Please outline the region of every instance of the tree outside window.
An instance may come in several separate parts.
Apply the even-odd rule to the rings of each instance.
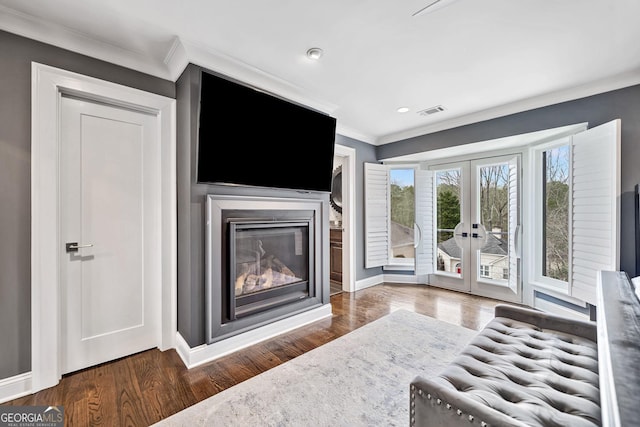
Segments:
[[[437,244],[441,243],[452,238],[454,229],[460,221],[460,206],[461,174],[459,169],[451,169],[453,170],[437,171],[436,176],[437,200]]]
[[[543,196],[544,200],[543,211],[543,275],[557,280],[568,281],[569,257],[569,158],[570,152],[569,145],[564,145],[543,152]]]
[[[414,237],[415,209],[415,172],[413,168],[403,169],[394,169],[389,170],[390,184],[390,205],[391,227],[390,231],[391,247],[391,258],[406,258],[411,259],[415,258]]]

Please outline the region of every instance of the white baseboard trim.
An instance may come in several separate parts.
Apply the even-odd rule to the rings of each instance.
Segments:
[[[187,343],[178,331],[176,341],[176,350],[187,368],[192,368],[198,366],[262,341],[298,328],[311,323],[332,316],[332,310],[331,304],[326,304],[320,307],[306,311],[297,315],[283,319],[278,321],[211,344],[205,344],[192,348]]]
[[[355,289],[356,291],[360,290],[380,284],[384,283],[384,275],[381,274],[364,279],[360,280],[357,280],[355,284]]]
[[[356,291],[384,283],[419,284],[417,275],[390,274],[382,274],[374,276],[368,278],[356,281],[356,285],[355,289]]]
[[[412,275],[394,274],[384,274],[384,282],[390,283],[411,284],[418,284],[418,276],[411,274]]]
[[[26,373],[20,374],[15,376],[0,380],[0,404],[6,402],[13,400],[32,393],[32,375],[30,371]]]

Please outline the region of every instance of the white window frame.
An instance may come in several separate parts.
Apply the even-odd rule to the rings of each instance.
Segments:
[[[390,176],[390,169],[414,169],[414,189],[418,187],[418,174],[420,170],[420,164],[415,162],[385,164],[365,163],[365,268],[381,267],[385,270],[398,271],[417,271],[416,258],[395,258],[391,256],[391,245],[390,230],[391,220],[390,189],[391,185]],[[417,213],[418,194],[416,190],[415,208]],[[414,247],[418,244],[416,240]]]
[[[431,172],[434,166],[479,158],[478,152],[482,157],[522,153],[522,219],[521,249],[522,265],[522,303],[535,307],[535,290],[579,305],[593,300],[595,286],[590,272],[582,273],[585,268],[612,270],[619,270],[620,154],[621,120],[617,119],[588,130],[588,123],[572,125],[548,135],[540,134],[540,138],[523,143],[514,138],[513,144],[507,148],[497,149],[498,143],[503,144],[502,139],[431,151],[428,156],[420,159],[420,173],[426,171]],[[576,163],[577,151],[593,161],[593,154],[599,146],[604,148],[603,141],[607,144],[606,160],[608,169],[602,172],[606,177],[611,195],[611,203],[603,205],[613,219],[607,224],[606,237],[602,231],[596,239],[610,239],[612,249],[608,254],[596,253],[600,258],[597,263],[589,261],[582,253],[576,258],[573,254],[578,244],[585,246],[586,257],[603,247],[600,241],[592,243],[591,236],[580,236],[585,227],[578,227],[574,233],[573,214],[577,208],[585,216],[582,192],[578,191],[578,183],[573,183],[573,168],[570,177],[570,235],[569,250],[571,261],[569,268],[569,283],[542,276],[541,202],[542,198],[542,152],[561,145],[570,145],[572,168],[576,165],[583,181],[580,186],[594,177],[584,173],[586,163],[582,159]],[[394,267],[384,264],[389,256],[385,250],[389,248],[386,241],[381,246],[377,233],[383,216],[377,209],[380,205],[377,200],[372,204],[367,196],[370,181],[367,177],[367,165],[373,165],[379,169],[377,179],[379,183],[385,176],[380,167],[396,165],[405,167],[416,162],[390,159],[388,163],[365,163],[365,268],[378,267],[389,269]],[[433,247],[431,251],[425,251],[422,246],[416,260],[421,262],[423,254],[433,260],[433,265],[428,266],[426,284],[437,274],[433,267],[437,253],[433,233],[422,232]],[[425,231],[435,229],[433,215],[422,214],[425,218],[415,219]],[[417,177],[416,198],[420,197],[419,187],[433,181],[433,174],[423,183],[423,176]],[[596,213],[586,212],[587,218],[580,221],[600,221]],[[370,217],[378,222],[376,230],[368,226]],[[434,194],[432,190],[425,206],[432,206]],[[379,186],[373,190],[384,193]],[[376,250],[385,256],[376,256]],[[423,209],[421,205],[416,207],[416,211]],[[575,260],[583,265],[575,266]],[[421,263],[416,269],[423,269]]]
[[[565,294],[569,294],[569,282],[556,279],[542,275],[543,270],[542,267],[544,261],[543,248],[543,240],[542,231],[544,226],[543,209],[544,203],[543,182],[546,178],[543,174],[543,152],[560,147],[565,146],[569,146],[569,159],[572,155],[571,136],[567,136],[547,143],[538,144],[531,148],[533,165],[533,175],[534,203],[535,215],[533,215],[533,230],[532,235],[533,248],[532,265],[529,266],[531,273],[532,280],[530,280],[531,284],[538,287],[547,288]],[[568,248],[569,264],[569,272],[568,277],[571,277],[571,255],[572,250],[571,245],[572,240],[571,231],[572,212],[571,197],[569,197],[568,231],[569,235],[569,244]],[[569,169],[569,196],[572,191],[572,185],[571,172]],[[571,168],[571,161],[568,167]]]
[[[524,302],[536,307],[532,296],[536,289],[546,290],[565,299],[592,304],[596,303],[597,272],[603,270],[619,270],[620,165],[621,119],[616,119],[573,135],[530,147],[533,182],[532,210],[534,217],[531,221],[529,231],[532,263],[529,267],[529,287]],[[564,145],[570,146],[569,201],[569,250],[568,283],[542,275],[542,216],[543,196],[542,155],[544,151]]]

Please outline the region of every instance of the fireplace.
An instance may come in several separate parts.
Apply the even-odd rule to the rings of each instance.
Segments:
[[[322,221],[324,207],[322,200],[214,195],[207,195],[206,282],[207,342],[212,343],[321,305],[323,293],[323,270],[322,255],[325,228]]]
[[[312,261],[313,248],[309,246],[311,242],[310,236],[313,232],[312,212],[300,212],[302,221],[284,219],[281,212],[276,214],[283,219],[272,218],[265,220],[233,218],[227,220],[229,232],[229,249],[223,252],[223,263],[229,266],[228,280],[225,287],[229,295],[228,308],[225,319],[234,320],[310,296],[309,272]],[[269,212],[249,212],[252,217],[263,218],[268,217]]]

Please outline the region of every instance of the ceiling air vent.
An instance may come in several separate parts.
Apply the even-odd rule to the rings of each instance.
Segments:
[[[422,116],[426,116],[438,113],[444,111],[445,109],[443,106],[439,105],[440,106],[431,107],[417,112],[418,114]]]

